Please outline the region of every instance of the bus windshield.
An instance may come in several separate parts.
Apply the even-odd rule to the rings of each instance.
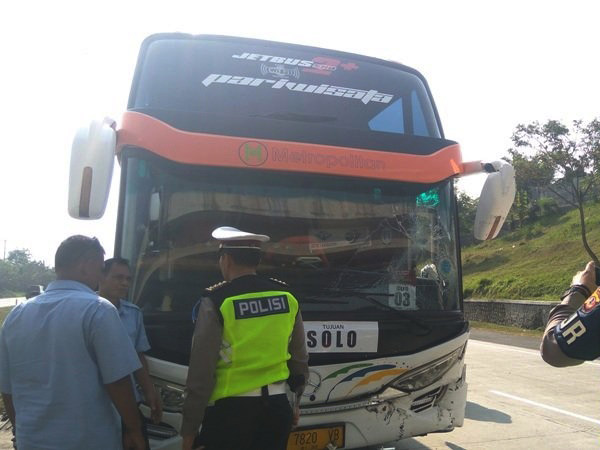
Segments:
[[[425,82],[418,72],[399,64],[339,52],[253,40],[231,40],[224,37],[207,37],[197,38],[174,35],[158,36],[144,43],[131,92],[128,109],[152,115],[180,130],[237,136],[256,137],[362,148],[374,148],[389,140],[388,150],[396,148],[394,136],[403,135],[441,138],[441,132]]]
[[[130,149],[124,154],[125,184],[121,239],[121,255],[130,259],[136,271],[133,299],[146,313],[183,314],[187,321],[203,289],[222,280],[217,263],[218,243],[210,237],[212,229],[225,225],[269,235],[271,239],[265,246],[259,273],[287,282],[301,303],[303,314],[320,311],[383,313],[387,316],[406,311],[459,310],[454,204],[451,180],[430,185],[305,174],[291,174],[223,168],[207,168],[178,164],[149,155],[140,150]]]

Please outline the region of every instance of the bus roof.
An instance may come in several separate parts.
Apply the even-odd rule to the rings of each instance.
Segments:
[[[140,146],[169,159],[191,164],[258,166],[268,169],[319,172],[323,170],[354,176],[370,176],[426,182],[437,181],[459,173],[461,165],[460,149],[456,143],[444,139],[441,124],[426,81],[418,71],[398,63],[350,53],[299,45],[236,37],[164,33],[150,36],[142,43],[123,126],[119,134],[119,150],[128,145]],[[223,161],[204,143],[215,140],[237,155],[235,163]],[[260,148],[271,157],[259,164],[241,158],[241,153],[256,154]],[[162,145],[168,135],[170,144]]]
[[[139,81],[149,49],[153,43],[160,41],[185,40],[190,41],[221,42],[241,46],[245,45],[265,47],[283,51],[292,50],[308,54],[325,55],[330,58],[338,60],[338,64],[325,61],[315,62],[310,68],[320,64],[318,70],[322,70],[324,75],[328,70],[338,70],[344,59],[352,61],[363,61],[370,64],[388,67],[412,74],[420,79],[431,99],[431,94],[426,79],[420,72],[413,68],[397,62],[382,59],[348,52],[296,44],[250,38],[219,35],[195,35],[184,33],[156,33],[145,38],[141,45],[128,104],[128,109],[134,108],[136,91],[139,86]],[[263,58],[255,58],[255,60],[272,62],[280,64],[274,55],[259,55]],[[432,100],[435,115],[439,122],[437,111]],[[438,123],[442,137],[441,124]],[[264,58],[266,56],[271,56],[271,58]]]

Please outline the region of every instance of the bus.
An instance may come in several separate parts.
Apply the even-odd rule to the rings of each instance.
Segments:
[[[310,376],[302,398],[300,423],[290,436],[287,450],[354,449],[434,432],[447,432],[463,424],[467,388],[464,358],[470,329],[463,313],[459,235],[455,179],[473,173],[487,173],[474,226],[479,239],[496,237],[514,199],[514,169],[505,162],[462,161],[459,144],[446,138],[426,80],[418,71],[395,62],[327,49],[236,37],[171,33],[151,35],[142,43],[126,110],[118,127],[112,119],[96,120],[76,132],[71,155],[69,214],[82,219],[100,219],[106,206],[115,158],[122,167],[114,254],[129,259],[134,274],[129,299],[141,308],[152,349],[147,353],[151,375],[163,401],[163,422],[148,429],[154,449],[179,448],[179,429],[193,326],[192,310],[204,289],[221,280],[212,230],[222,225],[269,235],[259,270],[261,274],[287,282],[300,302],[309,353]]]

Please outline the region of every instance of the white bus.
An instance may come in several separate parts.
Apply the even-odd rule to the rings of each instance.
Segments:
[[[514,172],[508,163],[463,162],[458,144],[446,139],[427,83],[419,72],[397,63],[332,50],[242,38],[178,34],[159,34],[148,37],[142,44],[127,107],[117,132],[112,120],[96,121],[77,132],[72,151],[69,210],[75,218],[100,218],[105,208],[115,154],[122,166],[115,254],[131,260],[134,276],[130,299],[142,309],[151,347],[148,358],[153,379],[161,393],[165,411],[162,425],[149,427],[153,449],[179,448],[179,429],[192,332],[192,309],[203,289],[221,280],[217,264],[217,244],[209,234],[223,224],[270,235],[259,270],[262,274],[286,281],[300,302],[310,357],[310,378],[302,400],[300,427],[291,434],[287,450],[357,448],[435,432],[447,432],[463,424],[467,388],[464,360],[469,328],[463,312],[455,178],[471,173],[488,171],[475,226],[477,237],[489,240],[497,234],[514,199]]]

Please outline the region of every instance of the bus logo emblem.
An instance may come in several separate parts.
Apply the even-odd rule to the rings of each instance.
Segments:
[[[246,165],[251,166],[259,166],[265,163],[267,159],[268,155],[266,146],[258,142],[253,141],[249,141],[242,144],[239,149],[239,157]]]
[[[291,68],[287,68],[283,65],[279,64],[275,66],[268,66],[264,64],[261,64],[261,74],[264,76],[271,75],[277,78],[289,78],[293,77],[299,80],[300,76],[300,72],[297,67]]]

